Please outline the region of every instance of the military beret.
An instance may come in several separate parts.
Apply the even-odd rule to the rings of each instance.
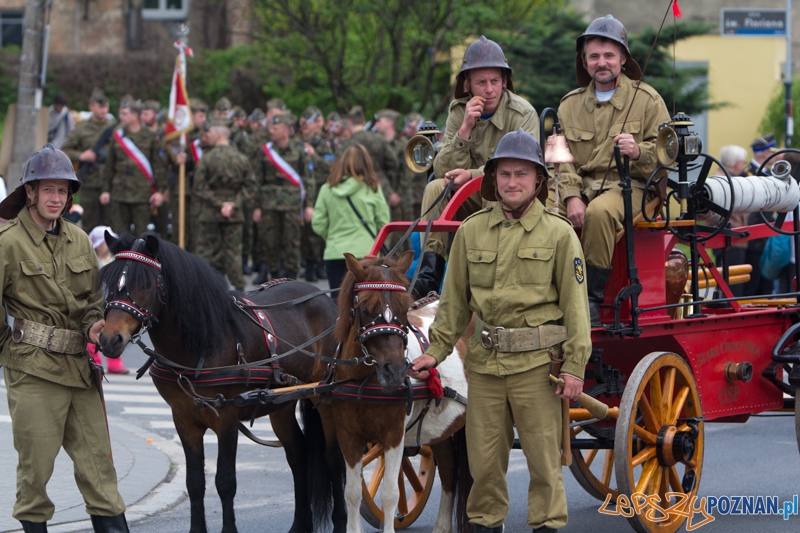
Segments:
[[[189,101],[192,112],[208,112],[208,106],[205,101],[197,98],[193,98]]]
[[[108,98],[102,89],[95,87],[92,91],[89,99],[89,103],[95,102],[105,106],[108,102]]]
[[[147,110],[151,110],[156,112],[160,111],[161,107],[159,102],[155,100],[147,100],[143,102],[143,109]]]
[[[223,97],[219,98],[215,105],[215,110],[222,111],[227,111],[231,109],[232,105],[229,99],[223,96]]]
[[[259,108],[255,108],[248,117],[249,122],[250,121],[260,121],[264,119],[265,118],[265,114],[263,110]]]
[[[359,122],[363,123],[365,119],[363,108],[357,105],[350,109],[347,115],[347,119],[355,122]]]
[[[272,119],[272,124],[285,124],[291,127],[295,126],[297,123],[297,118],[291,113],[283,113],[285,114],[275,115]]]
[[[381,118],[388,118],[397,121],[401,115],[400,113],[394,110],[386,108],[380,110],[375,113],[375,119],[376,121]]]
[[[751,147],[754,152],[761,152],[767,150],[773,152],[777,151],[777,145],[774,134],[768,134],[763,136],[758,137],[751,143]]]
[[[267,110],[275,108],[279,109],[282,111],[288,111],[287,107],[283,100],[276,98],[274,98],[267,101],[266,104]]]
[[[301,115],[301,117],[307,120],[311,119],[312,120],[316,120],[317,117],[322,117],[322,111],[317,107],[312,105],[306,108]]]

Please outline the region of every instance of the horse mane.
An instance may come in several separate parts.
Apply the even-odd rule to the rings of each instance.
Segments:
[[[177,334],[181,339],[193,365],[202,358],[231,346],[231,339],[243,339],[244,331],[238,316],[239,312],[232,303],[231,296],[236,293],[229,291],[227,281],[197,256],[183,250],[178,246],[149,231],[142,238],[152,235],[158,239],[157,259],[161,264],[161,273],[166,293],[165,310],[172,318],[178,329]],[[157,273],[153,268],[137,262],[130,262],[126,283],[131,287],[147,287],[156,282]],[[118,260],[110,263],[101,269],[98,280],[111,291],[116,291],[116,284],[126,261]],[[119,250],[129,250],[134,246],[135,236],[124,234],[120,237]]]
[[[339,316],[334,333],[336,340],[343,343],[348,340],[348,335],[353,325],[350,319],[350,312],[355,292],[354,288],[356,281],[355,275],[349,269],[343,278],[338,297]],[[367,274],[363,281],[391,281],[408,287],[409,281],[404,271],[397,267],[398,260],[392,256],[383,258],[367,259],[359,261]],[[412,295],[408,292],[392,292],[393,307],[396,315],[401,309],[404,317],[414,300]],[[368,307],[373,299],[377,300],[377,293],[371,291],[363,293],[359,296],[360,304]],[[389,267],[390,279],[385,279],[383,265]]]

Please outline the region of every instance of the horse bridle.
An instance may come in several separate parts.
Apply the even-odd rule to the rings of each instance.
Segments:
[[[383,335],[396,335],[402,337],[404,350],[407,346],[409,329],[397,317],[390,308],[391,292],[407,292],[406,287],[402,284],[389,281],[369,281],[355,283],[353,292],[374,291],[386,291],[386,305],[383,312],[377,314],[371,322],[365,325],[361,325],[361,317],[358,294],[354,294],[353,303],[350,313],[351,319],[354,323],[356,328],[356,335],[354,340],[360,344],[364,355],[372,359],[372,361],[364,361],[368,364],[374,364],[374,356],[368,353],[365,342],[372,337]]]
[[[120,294],[124,289],[127,300],[118,299],[107,301],[105,308],[105,314],[114,309],[121,310],[130,314],[140,322],[144,331],[148,330],[158,321],[151,309],[138,304],[128,290],[127,285],[128,271],[132,261],[142,263],[158,271],[155,284],[159,292],[158,299],[162,305],[165,301],[165,290],[161,270],[161,264],[154,258],[144,254],[140,250],[144,248],[145,242],[141,239],[136,239],[132,250],[119,252],[115,256],[115,260],[126,260],[117,283],[117,290]]]

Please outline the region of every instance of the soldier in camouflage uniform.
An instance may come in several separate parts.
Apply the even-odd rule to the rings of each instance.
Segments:
[[[168,164],[167,156],[163,145],[164,127],[158,123],[158,117],[161,107],[159,102],[155,100],[147,100],[143,102],[143,109],[141,115],[141,122],[143,126],[148,128],[156,135],[156,139],[159,145],[159,156],[165,166]],[[155,227],[155,231],[166,238],[169,238],[169,214],[172,208],[170,201],[169,189],[164,196],[164,201],[154,214],[153,219]]]
[[[337,112],[333,111],[326,116],[324,127],[324,136],[326,141],[337,154],[341,152],[339,144],[339,134],[343,127],[340,115]]]
[[[362,106],[354,106],[347,116],[347,129],[350,133],[350,138],[340,144],[342,151],[354,143],[358,143],[365,147],[370,155],[375,172],[379,180],[388,204],[393,208],[401,203],[401,198],[392,185],[392,181],[399,170],[399,164],[395,153],[383,137],[376,133],[365,129],[365,120]]]
[[[184,231],[184,250],[194,253],[195,249],[195,237],[196,215],[193,209],[192,194],[191,194],[194,176],[194,171],[199,161],[196,157],[203,157],[201,155],[212,148],[202,145],[202,134],[206,130],[208,105],[202,99],[190,99],[190,104],[194,129],[187,134],[188,140],[187,151],[176,156],[172,174],[174,178],[170,180],[170,190],[173,201],[172,220],[173,229],[172,234],[172,243],[179,244],[179,207],[178,202],[179,186],[178,181],[179,171],[177,167],[181,164],[185,164],[185,185],[184,200],[185,204]],[[197,141],[194,147],[191,145]]]
[[[113,142],[111,135],[115,122],[106,118],[109,110],[108,99],[101,89],[95,88],[90,96],[89,108],[92,113],[91,119],[77,124],[75,130],[70,133],[61,148],[70,158],[74,162],[80,162],[78,177],[82,182],[80,203],[84,210],[82,217],[83,227],[88,231],[97,226],[108,223],[104,214],[104,207],[100,202],[100,195],[102,191],[102,171],[107,157],[109,143]],[[92,150],[106,131],[107,140],[97,153]]]
[[[266,281],[266,271],[270,272],[273,278],[278,277],[282,260],[287,277],[296,278],[301,265],[300,243],[303,220],[310,222],[313,209],[305,204],[312,205],[315,199],[314,183],[308,173],[307,160],[303,144],[292,137],[297,118],[289,113],[273,116],[269,126],[271,142],[261,147],[261,155],[255,169],[259,190],[260,205],[254,211],[253,218],[258,224],[258,238],[255,244],[255,255],[258,261],[263,262],[266,266],[254,283],[260,284]],[[299,175],[300,183],[294,184],[289,180]],[[300,182],[305,190],[306,198],[302,198]],[[270,146],[274,149],[270,159],[267,154]],[[278,170],[282,164],[291,169]]]
[[[213,118],[218,119],[222,119],[228,121],[228,126],[232,125],[231,118],[232,120],[232,106],[231,102],[228,98],[223,96],[216,103],[213,112]]]
[[[322,130],[324,123],[322,112],[315,106],[309,106],[301,116],[301,124],[300,129],[305,147],[305,154],[308,158],[307,166],[315,185],[315,190],[319,191],[327,180],[332,162],[335,158],[332,148],[326,141],[322,134]],[[325,241],[311,229],[311,224],[305,224],[303,228],[302,256],[306,263],[305,278],[307,282],[316,282],[319,278],[326,279],[327,275],[322,260],[325,247]],[[313,205],[310,201],[307,205]]]
[[[237,105],[232,108],[232,125],[230,129],[231,133],[231,145],[235,146],[239,152],[246,155],[249,151],[249,137],[245,128],[245,124],[247,120],[247,115],[242,107]]]
[[[404,156],[405,142],[398,137],[396,131],[397,121],[401,114],[391,109],[382,109],[375,114],[375,131],[385,139],[395,154],[398,162],[398,168],[392,181],[392,185],[395,191],[401,198],[401,202],[391,208],[391,221],[414,220],[416,217],[412,211],[412,205],[410,193],[413,177],[405,170],[409,170],[404,163]],[[400,234],[394,235],[399,238]]]
[[[115,133],[109,145],[109,154],[103,173],[103,184],[100,202],[104,205],[110,205],[111,225],[116,232],[131,232],[138,234],[145,232],[150,221],[151,211],[160,207],[167,189],[166,169],[159,155],[159,146],[154,133],[140,124],[141,102],[123,99],[119,111],[120,127]],[[131,148],[126,149],[123,145],[124,139],[130,140],[134,148],[140,152],[145,161],[137,161],[129,154]],[[143,169],[142,163],[149,163],[151,174],[149,178]]]
[[[242,232],[246,214],[251,213],[255,194],[255,178],[248,159],[229,143],[230,129],[221,125],[213,125],[204,135],[204,144],[215,147],[200,160],[195,172],[193,190],[198,221],[197,236],[197,254],[213,268],[227,275],[230,282],[236,290],[243,291],[245,286],[241,268]]]

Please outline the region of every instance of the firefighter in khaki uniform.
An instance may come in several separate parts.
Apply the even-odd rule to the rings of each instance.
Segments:
[[[160,208],[167,190],[166,167],[159,154],[159,146],[156,136],[151,130],[140,123],[141,103],[137,101],[123,100],[120,105],[119,116],[119,129],[115,131],[109,146],[109,155],[103,174],[103,191],[99,199],[104,206],[110,204],[111,226],[117,232],[132,232],[137,235],[147,230],[152,210]]]
[[[514,93],[511,70],[500,46],[482,36],[466,49],[456,83],[453,101],[450,105],[445,131],[438,154],[434,160],[435,179],[428,183],[423,193],[422,212],[426,212],[444,189],[448,181],[453,181],[453,192],[473,178],[483,174],[483,167],[504,135],[522,128],[535,137],[539,135],[539,119],[535,109],[525,100]],[[442,279],[448,236],[442,233],[432,233],[423,252],[418,281],[414,288],[416,294],[422,296],[432,291],[438,291]],[[461,220],[480,209],[484,203],[477,193],[469,197],[459,210],[457,219]],[[433,211],[422,218],[428,220],[434,215]]]
[[[114,125],[113,121],[107,119],[109,107],[107,98],[101,89],[95,88],[92,93],[89,100],[89,108],[92,114],[90,119],[78,123],[74,131],[70,132],[61,148],[70,158],[74,162],[79,162],[78,177],[82,183],[80,204],[84,209],[82,216],[82,225],[88,231],[97,226],[108,222],[99,199],[102,190],[102,171],[107,155],[109,143],[112,141],[110,128]],[[105,134],[104,143],[99,149],[99,154],[93,151],[99,141]]]
[[[655,145],[659,126],[670,119],[665,103],[655,89],[640,81],[642,72],[628,50],[626,28],[610,14],[592,22],[577,40],[576,76],[581,88],[572,91],[563,98],[558,110],[559,118],[576,163],[560,165],[559,199],[567,208],[560,207],[576,228],[582,228],[581,239],[586,259],[587,287],[593,326],[600,326],[600,310],[610,273],[616,232],[623,228],[624,206],[614,155],[614,145],[619,145],[621,154],[630,158],[633,216],[641,211],[645,182],[658,166]],[[551,183],[550,201],[556,201],[555,187]]]
[[[198,221],[197,236],[197,254],[215,269],[225,274],[236,290],[243,291],[245,287],[241,263],[242,235],[245,214],[251,214],[256,185],[254,176],[248,159],[229,143],[230,130],[222,125],[212,125],[208,132],[204,134],[205,144],[215,147],[196,166],[193,188]]]
[[[0,204],[0,217],[10,220],[0,228],[0,299],[15,320],[13,328],[0,324],[0,363],[4,368],[4,376],[15,447],[18,453],[17,488],[13,517],[21,521],[25,533],[45,533],[55,507],[45,491],[61,446],[74,461],[75,478],[96,532],[127,532],[125,506],[117,488],[117,475],[110,457],[110,444],[101,401],[91,370],[86,342],[95,342],[103,323],[103,294],[93,287],[99,264],[86,233],[61,217],[72,206],[72,196],[80,186],[68,157],[49,144],[31,156],[24,168],[20,186]]]
[[[533,136],[522,130],[504,136],[486,167],[480,193],[484,199],[496,203],[467,218],[455,234],[440,304],[429,334],[431,344],[427,352],[413,361],[409,372],[414,378],[426,379],[429,369],[445,359],[469,324],[473,311],[478,319],[475,336],[469,341],[464,367],[470,372],[466,427],[469,465],[474,481],[467,503],[467,515],[476,533],[501,533],[508,508],[508,492],[505,477],[516,425],[531,477],[528,492],[528,523],[534,532],[554,531],[567,525],[567,506],[561,469],[562,398],[576,399],[581,392],[584,369],[592,349],[581,245],[569,221],[543,206],[548,194],[547,175],[540,147]],[[549,384],[548,373],[558,374],[566,383],[556,388]]]

